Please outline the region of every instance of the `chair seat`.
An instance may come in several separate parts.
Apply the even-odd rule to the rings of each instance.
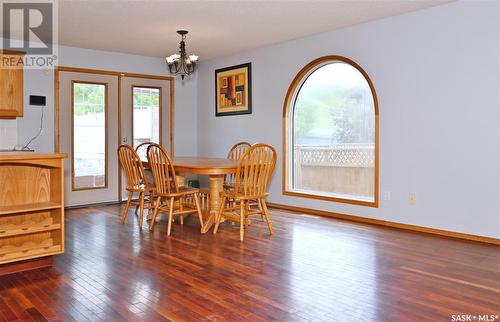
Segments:
[[[245,195],[238,193],[233,189],[224,190],[221,194],[222,197],[224,197],[235,200],[250,200],[266,198],[268,197],[269,193],[265,193],[256,195]]]
[[[197,194],[200,192],[200,189],[187,187],[180,187],[177,192],[165,193],[157,193],[156,188],[154,191],[158,196],[165,197],[176,197],[188,195]]]

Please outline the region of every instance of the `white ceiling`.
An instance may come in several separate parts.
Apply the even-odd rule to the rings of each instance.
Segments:
[[[445,3],[450,0],[417,0],[321,1],[314,0],[290,1],[241,1],[235,0],[215,1],[117,0],[59,0],[59,43],[64,45],[153,56],[165,56],[177,51],[180,39],[175,31],[179,29],[186,29],[190,31],[187,38],[187,52],[198,54],[202,60],[336,29]]]

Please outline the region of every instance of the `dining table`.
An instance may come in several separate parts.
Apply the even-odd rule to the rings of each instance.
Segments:
[[[238,165],[238,161],[224,158],[200,157],[174,157],[173,164],[176,174],[176,179],[178,186],[186,186],[185,174],[190,174],[205,175],[209,177],[209,209],[207,209],[204,221],[204,224],[201,230],[202,234],[208,232],[214,223],[216,214],[219,209],[221,200],[221,194],[224,188],[224,177],[229,174],[236,173]],[[149,167],[148,163],[144,162],[145,167]]]

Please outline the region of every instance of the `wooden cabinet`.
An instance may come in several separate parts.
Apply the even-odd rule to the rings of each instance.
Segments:
[[[64,252],[64,172],[63,163],[66,154],[0,153],[0,271],[5,271],[5,264],[31,259],[50,256]]]
[[[25,53],[21,52],[5,51],[0,51],[0,118],[14,118],[23,116],[24,107],[23,102],[24,93],[23,88],[23,83],[24,73],[22,61]]]

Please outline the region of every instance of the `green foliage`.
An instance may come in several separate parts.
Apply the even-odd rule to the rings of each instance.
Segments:
[[[334,130],[333,138],[334,138],[336,142],[349,143],[369,143],[374,142],[374,115],[373,110],[366,110],[367,103],[366,105],[364,101],[366,96],[362,95],[363,88],[354,88],[354,89],[346,91],[342,94],[343,100],[334,105],[333,103],[330,113],[331,113]]]
[[[94,84],[76,83],[74,85],[74,115],[80,116],[89,114],[104,113],[105,103],[105,85]]]
[[[134,108],[140,108],[148,106],[154,106],[158,107],[159,105],[159,100],[160,98],[159,91],[150,93],[144,92],[143,92],[139,89],[134,89]]]
[[[300,105],[296,104],[294,116],[294,133],[295,137],[302,137],[308,133],[313,128],[315,121],[317,117],[316,114],[318,112],[313,103],[306,103]]]
[[[371,101],[371,93],[366,93],[366,88],[361,86],[348,89],[336,87],[334,88],[323,86],[303,86],[296,100],[294,116],[294,134],[297,139],[311,134],[312,130],[330,135],[331,140],[340,143],[368,143],[374,141],[374,115],[371,102],[364,102],[368,97]]]
[[[74,115],[80,116],[90,114],[104,113],[105,103],[105,86],[98,84],[75,83],[74,86]],[[134,106],[144,107],[145,106],[159,106],[159,97],[160,99],[159,91],[155,93],[142,92],[139,88],[134,91]]]

